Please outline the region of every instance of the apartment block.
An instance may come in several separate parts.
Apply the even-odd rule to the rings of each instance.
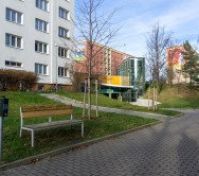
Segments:
[[[183,66],[185,62],[183,57],[184,47],[182,46],[172,46],[174,47],[167,48],[167,68],[168,72],[167,77],[167,82],[170,84],[188,83],[190,83],[190,79],[189,75],[185,74],[182,70],[183,70]]]
[[[92,74],[95,75],[105,75],[109,76],[112,75],[116,75],[117,73],[118,68],[125,58],[129,57],[130,55],[117,50],[110,47],[101,45],[99,44],[95,44],[93,49],[93,53],[95,53],[95,55],[93,59],[91,60],[92,70]],[[88,62],[89,62],[87,58],[83,56],[84,57],[81,57],[80,56],[75,59],[76,61],[74,67],[75,71],[78,72],[83,73],[87,73],[88,71]],[[85,42],[83,51],[84,55],[89,55],[89,47],[87,42]],[[79,57],[80,58],[82,59],[80,61]]]
[[[72,46],[71,39],[73,35],[74,27],[72,20],[74,13],[74,0],[0,0],[0,69],[12,69],[29,71],[34,72],[38,75],[38,84],[50,84],[71,85],[70,73],[69,72],[72,61],[70,53]]]

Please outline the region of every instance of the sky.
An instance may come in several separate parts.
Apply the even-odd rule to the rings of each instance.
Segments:
[[[104,0],[103,10],[105,15],[112,11],[116,9],[116,13],[114,16],[114,24],[120,28],[110,45],[114,48],[135,56],[145,56],[146,52],[146,38],[149,33],[154,25],[158,23],[162,26],[164,26],[167,31],[172,33],[173,40],[177,41],[177,43],[183,43],[183,41],[188,40],[196,47],[199,36],[199,0]]]

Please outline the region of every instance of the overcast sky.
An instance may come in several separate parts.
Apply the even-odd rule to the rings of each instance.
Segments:
[[[115,16],[115,21],[120,28],[121,25],[121,28],[111,45],[115,48],[133,55],[140,56],[144,56],[146,52],[146,48],[145,41],[147,33],[150,32],[152,26],[158,22],[166,27],[167,31],[172,32],[175,39],[179,41],[189,40],[195,44],[199,36],[199,0],[106,0],[103,7],[105,12],[109,12],[113,10],[113,9],[117,9],[117,12]]]

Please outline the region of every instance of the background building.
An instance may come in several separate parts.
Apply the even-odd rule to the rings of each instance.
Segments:
[[[109,47],[96,44],[93,52],[99,51],[98,53],[92,61],[92,73],[93,79],[97,79],[100,80],[100,93],[107,95],[111,98],[120,99],[127,101],[135,101],[140,93],[142,93],[145,82],[145,58],[134,57],[128,54],[121,52]],[[86,59],[86,54],[88,50],[87,44],[85,44],[85,49],[81,54],[77,54],[75,61],[74,68],[76,74],[75,78],[76,80],[74,83],[75,87],[79,87],[77,90],[81,89],[82,91],[84,88],[84,80],[87,79],[88,69],[88,60]],[[85,55],[83,58],[82,55]]]
[[[118,70],[118,74],[124,77],[127,76],[129,79],[129,84],[133,87],[132,92],[131,94],[126,97],[130,97],[131,100],[136,100],[138,96],[143,94],[144,90],[145,80],[145,58],[141,57],[128,57],[123,61]]]
[[[117,69],[118,71],[117,76],[105,76],[102,81],[101,88],[105,94],[106,93],[112,94],[108,96],[111,96],[115,98],[121,97],[123,99],[121,100],[130,101],[136,101],[139,95],[142,95],[144,90],[145,80],[145,58],[139,57],[133,57],[131,56],[125,59],[124,59]]]
[[[38,75],[39,78],[38,83],[47,85],[58,84],[67,86],[71,84],[69,69],[71,65],[70,50],[72,46],[70,39],[73,34],[74,29],[72,21],[74,4],[73,0],[61,0],[57,1],[41,0],[28,0],[30,1],[22,0],[0,0],[0,21],[1,25],[0,30],[0,69],[12,69],[29,71],[34,72]]]
[[[145,83],[145,58],[141,57],[128,57],[123,61],[118,70],[118,75],[123,76],[127,76],[129,79],[129,84],[134,87],[137,88],[143,88],[143,87]]]
[[[114,49],[107,46],[99,45],[101,44],[96,44],[94,47],[94,54],[95,52],[97,53],[93,59],[92,60],[92,74],[95,75],[115,75],[117,74],[117,70],[124,59],[130,56],[130,55],[127,54]],[[86,43],[85,41],[83,50],[82,55],[84,54],[85,56],[79,56],[75,58],[74,69],[75,72],[86,73],[88,73],[88,61],[85,57],[89,51],[87,41]]]
[[[184,49],[183,46],[175,46],[167,49],[167,59],[168,77],[168,83],[173,84],[184,83],[188,83],[190,82],[190,78],[182,72],[183,67],[184,63],[183,54]]]

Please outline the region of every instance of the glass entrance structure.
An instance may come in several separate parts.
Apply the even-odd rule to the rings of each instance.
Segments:
[[[143,94],[144,87],[145,81],[145,58],[143,57],[128,57],[123,61],[118,70],[118,75],[122,76],[123,77],[128,77],[129,81],[129,86],[133,87],[132,88],[130,93],[132,98],[130,99],[135,102],[138,96]]]

